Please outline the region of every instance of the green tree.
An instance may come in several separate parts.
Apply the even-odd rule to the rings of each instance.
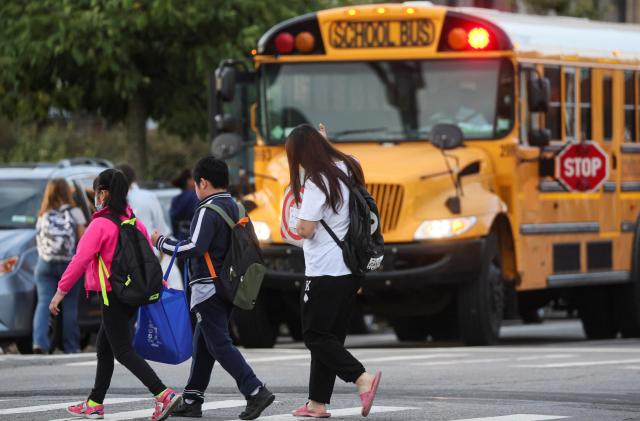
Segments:
[[[208,74],[222,58],[241,56],[254,47],[258,37],[268,28],[283,19],[323,7],[323,0],[289,0],[285,2],[268,2],[260,0],[2,0],[0,7],[0,113],[13,121],[44,123],[53,110],[59,112],[85,112],[105,118],[110,123],[124,123],[126,129],[127,158],[144,175],[147,155],[146,122],[150,117],[159,123],[161,129],[185,138],[206,133],[207,87]]]
[[[526,5],[535,13],[540,14],[547,14],[552,11],[555,15],[582,17],[593,19],[601,19],[605,12],[597,0],[525,0]]]

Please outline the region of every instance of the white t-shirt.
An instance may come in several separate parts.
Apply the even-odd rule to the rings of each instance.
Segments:
[[[312,238],[304,240],[303,247],[305,262],[305,275],[310,277],[325,276],[342,276],[352,274],[344,261],[342,250],[336,243],[319,221],[316,226],[315,234]],[[343,201],[336,214],[333,210],[325,195],[316,184],[307,179],[304,185],[304,192],[298,218],[309,221],[317,221],[324,220],[340,240],[344,239],[349,227],[349,191],[346,185],[340,180],[340,185]],[[347,168],[344,162],[335,163],[343,172],[347,173]]]
[[[162,234],[169,234],[171,231],[165,220],[162,207],[158,198],[152,191],[140,188],[137,183],[133,183],[129,191],[127,198],[129,204],[138,220],[142,223],[150,234],[156,229]]]

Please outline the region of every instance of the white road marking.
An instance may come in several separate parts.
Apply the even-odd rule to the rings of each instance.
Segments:
[[[479,359],[459,360],[437,361],[431,362],[417,363],[411,364],[418,366],[444,366],[448,365],[469,364],[497,362],[510,361],[510,358],[487,358],[483,359]]]
[[[471,355],[469,354],[459,354],[455,355],[445,354],[423,354],[419,355],[407,355],[397,356],[379,357],[359,359],[362,363],[381,362],[402,361],[413,360],[430,359],[434,358],[447,357],[461,357]]]
[[[578,356],[574,354],[552,354],[548,355],[538,355],[523,357],[518,357],[514,359],[517,361],[532,361],[545,359],[566,358],[577,358]]]
[[[553,420],[569,418],[570,417],[564,416],[548,415],[526,414],[514,414],[512,415],[500,416],[477,418],[466,419],[452,420],[455,421],[536,421]]]
[[[3,355],[0,357],[0,361],[11,361],[9,360],[18,361],[41,360],[55,360],[74,359],[91,358],[95,358],[96,353],[77,353],[73,354],[65,354],[43,355],[25,355],[17,354],[7,355]]]
[[[106,412],[104,419],[107,420],[127,420],[141,418],[147,418],[151,416],[153,412],[153,408],[150,406],[149,408],[141,410],[136,410],[113,413]],[[202,405],[202,410],[224,409],[238,407],[244,407],[246,404],[246,400],[223,400],[225,401],[211,402],[207,402]],[[76,416],[71,418],[67,418],[54,420],[51,421],[71,421],[79,419]]]
[[[512,367],[529,368],[563,368],[578,367],[599,366],[612,365],[627,364],[640,363],[640,359],[627,359],[623,360],[614,360],[592,361],[562,363],[539,364],[539,365],[532,364],[520,365],[515,365]]]
[[[78,404],[81,400],[79,399],[76,401],[72,402],[48,404],[46,405],[40,405],[24,407],[20,407],[4,409],[0,409],[0,415],[5,415],[27,413],[43,412],[51,410],[64,409],[72,405]],[[151,399],[147,397],[145,398],[111,398],[105,400],[105,404],[115,404],[132,402]]]
[[[68,363],[64,365],[66,366],[96,366],[97,364],[97,360],[91,360],[93,361],[88,361],[78,362]],[[114,360],[115,365],[121,365],[118,361]]]
[[[301,354],[299,355],[293,355],[283,356],[269,357],[247,358],[246,361],[250,363],[265,362],[290,361],[288,360],[306,360],[311,358],[310,354]]]
[[[338,417],[361,416],[361,407],[352,407],[354,408],[349,408],[329,410],[331,414],[332,418]],[[415,410],[420,408],[410,407],[377,406],[372,406],[370,414],[377,413],[398,412],[402,411]],[[288,421],[296,419],[289,413],[287,414],[282,414],[269,416],[265,416],[258,418],[259,420],[280,421]],[[235,419],[227,421],[236,421]]]

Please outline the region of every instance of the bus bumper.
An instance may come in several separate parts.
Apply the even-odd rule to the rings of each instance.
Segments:
[[[382,270],[366,274],[362,284],[366,290],[414,290],[432,286],[460,284],[474,280],[479,274],[485,242],[484,238],[433,243],[422,242],[390,244],[385,245],[385,256]],[[282,290],[298,290],[304,278],[304,263],[302,249],[288,245],[269,245],[262,248],[268,269],[265,280],[265,287]]]

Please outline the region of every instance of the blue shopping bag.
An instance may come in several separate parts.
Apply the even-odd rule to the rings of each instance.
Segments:
[[[134,348],[139,355],[147,360],[170,364],[179,364],[192,357],[192,330],[188,304],[186,298],[186,283],[183,291],[166,288],[166,281],[174,263],[179,244],[177,245],[164,277],[165,285],[162,291],[160,300],[153,304],[140,307],[138,317],[134,339]]]

